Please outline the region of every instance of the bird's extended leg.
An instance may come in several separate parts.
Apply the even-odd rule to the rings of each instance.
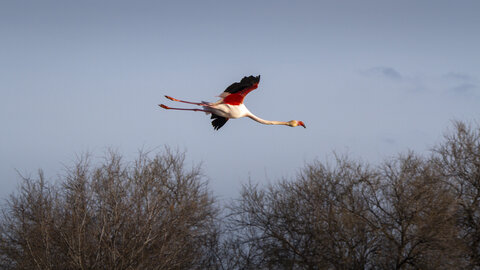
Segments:
[[[175,108],[169,107],[163,104],[159,104],[160,107],[164,109],[178,110],[191,111],[198,111],[203,112],[210,113],[209,111],[201,109],[193,109],[179,108]]]
[[[169,96],[165,95],[166,98],[173,101],[185,103],[190,104],[201,106],[207,106],[210,104],[203,103],[199,103],[186,101],[173,98]]]

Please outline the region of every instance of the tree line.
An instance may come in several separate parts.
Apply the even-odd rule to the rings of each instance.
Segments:
[[[5,269],[480,269],[480,125],[473,126],[462,122],[454,122],[453,127],[429,153],[422,155],[410,151],[374,165],[337,154],[332,162],[316,161],[306,165],[296,177],[266,185],[244,184],[238,198],[226,204],[220,204],[209,189],[200,167],[186,168],[184,153],[169,150],[153,155],[142,153],[132,162],[125,162],[118,153],[110,152],[102,162],[92,163],[88,156],[83,156],[56,182],[47,181],[41,171],[34,177],[24,177],[20,186],[2,205],[0,216],[0,268]]]

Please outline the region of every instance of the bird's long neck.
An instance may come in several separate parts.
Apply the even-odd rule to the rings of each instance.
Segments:
[[[262,124],[269,125],[285,125],[289,126],[289,124],[288,122],[278,121],[273,121],[267,120],[260,118],[249,112],[247,116],[248,117],[255,121],[256,121]]]

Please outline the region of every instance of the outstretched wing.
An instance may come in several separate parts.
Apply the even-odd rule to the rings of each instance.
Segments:
[[[260,80],[260,75],[256,76],[252,76],[244,77],[240,82],[236,82],[229,86],[225,90],[221,95],[224,103],[232,105],[238,105],[242,104],[245,97],[248,93],[257,88]]]
[[[216,131],[217,130],[220,129],[228,120],[228,118],[222,117],[212,113],[211,115],[211,119],[215,119],[212,121],[212,125]]]

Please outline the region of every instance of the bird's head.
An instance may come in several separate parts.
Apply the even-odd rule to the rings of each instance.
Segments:
[[[302,121],[292,120],[288,122],[288,126],[292,127],[303,126],[305,128],[306,128],[305,124]]]

